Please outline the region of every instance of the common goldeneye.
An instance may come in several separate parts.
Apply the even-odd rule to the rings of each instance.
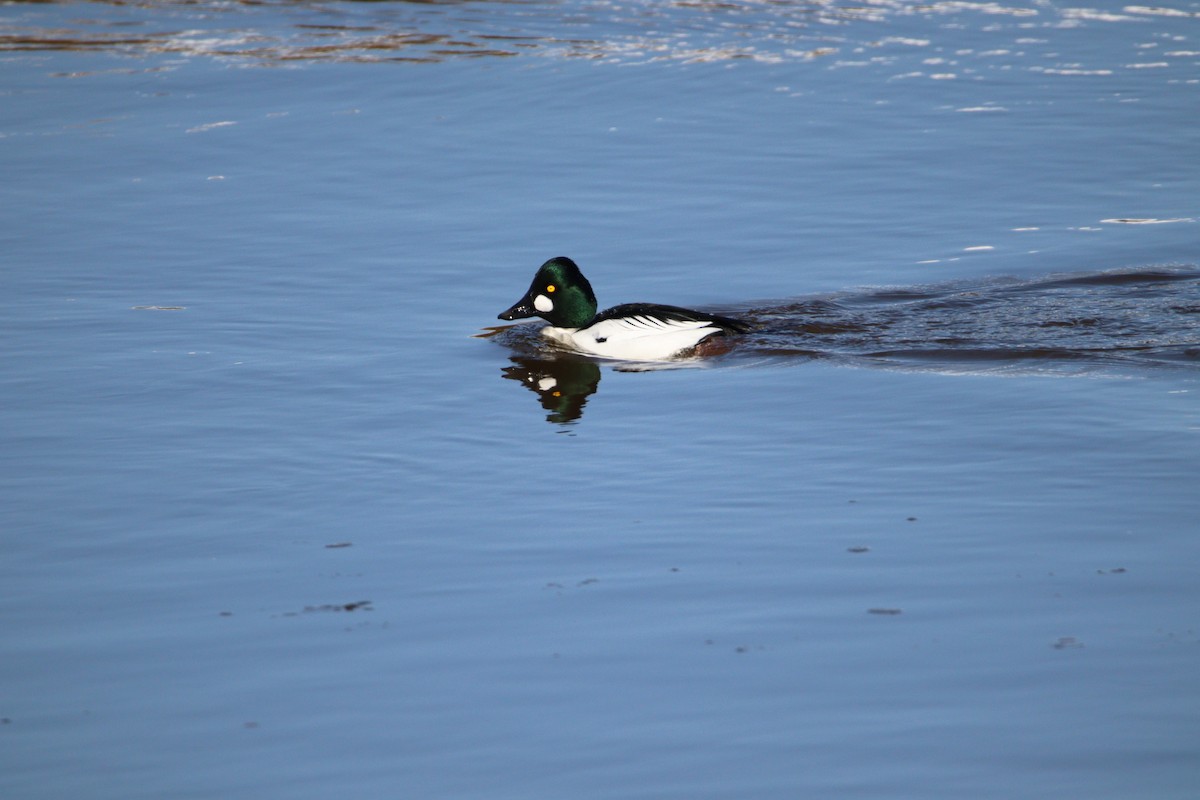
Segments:
[[[510,320],[539,316],[551,324],[541,330],[542,335],[559,345],[571,350],[603,358],[634,361],[665,361],[696,354],[696,347],[715,337],[748,332],[746,323],[726,317],[667,305],[634,303],[618,305],[597,315],[597,303],[592,288],[575,263],[567,257],[556,257],[545,262],[539,269],[527,293],[512,307],[497,316],[501,320]]]

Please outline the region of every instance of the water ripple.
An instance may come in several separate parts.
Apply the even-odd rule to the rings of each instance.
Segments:
[[[135,56],[170,55],[232,59],[252,64],[281,66],[306,62],[435,62],[449,59],[530,56],[588,59],[616,63],[746,61],[773,63],[810,60],[838,54],[840,67],[885,64],[909,50],[946,52],[933,60],[955,69],[939,69],[926,76],[941,81],[1025,61],[1028,69],[1052,76],[1107,75],[1130,69],[1185,70],[1190,64],[1164,61],[1126,63],[1113,53],[1097,52],[1105,64],[1053,64],[1053,56],[1029,48],[1031,31],[1120,24],[1145,33],[1146,22],[1177,27],[1198,17],[1188,10],[1128,5],[1119,13],[1083,8],[1058,8],[1028,0],[1007,3],[950,1],[918,4],[888,0],[859,5],[837,0],[756,2],[752,0],[644,0],[553,3],[519,0],[378,3],[204,2],[177,0],[170,2],[104,2],[64,5],[11,2],[6,8],[19,10],[0,22],[0,52],[89,51]],[[928,33],[932,21],[934,30],[967,25],[998,34],[997,47],[976,52],[943,49],[935,38],[907,35],[909,26]],[[1176,58],[1191,57],[1188,49],[1164,54]],[[901,75],[926,75],[923,70]]]
[[[1188,268],[1126,270],[1024,281],[1001,280],[900,290],[884,289],[842,294],[827,299],[816,314],[811,304],[749,310],[748,315],[761,330],[747,348],[768,352],[795,347],[798,341],[827,357],[916,365],[933,361],[967,371],[1017,368],[1023,371],[1074,373],[1123,365],[1140,367],[1166,364],[1200,367],[1200,270]]]

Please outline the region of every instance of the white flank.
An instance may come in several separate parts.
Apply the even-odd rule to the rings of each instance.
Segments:
[[[542,335],[569,349],[604,358],[632,361],[668,361],[674,359],[720,329],[706,321],[669,320],[644,315],[634,317],[609,319],[583,329],[549,327],[542,329]]]

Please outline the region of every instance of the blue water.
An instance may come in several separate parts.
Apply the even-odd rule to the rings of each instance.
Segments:
[[[1200,5],[1070,7],[1052,4],[633,3],[16,3],[0,6],[0,546],[0,796],[17,798],[506,797],[1192,798],[1200,781],[1200,491],[1200,133]],[[577,259],[605,305],[648,300],[740,312],[762,326],[730,354],[684,368],[646,371],[556,356],[524,327],[476,339],[525,289],[537,265],[556,254]],[[574,390],[567,406],[529,390],[544,371],[566,370]]]

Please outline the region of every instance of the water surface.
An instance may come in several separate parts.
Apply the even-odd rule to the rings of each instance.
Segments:
[[[1200,7],[1018,3],[264,3],[11,3],[0,7],[0,240],[5,254],[0,303],[0,537],[5,595],[0,665],[0,792],[6,797],[537,797],[1192,798],[1199,777],[1198,404]],[[479,340],[544,259],[575,257],[606,305],[648,300],[745,314],[757,329],[725,357],[676,369],[646,371],[547,353],[527,325]],[[552,400],[533,390],[549,370],[577,388]]]

